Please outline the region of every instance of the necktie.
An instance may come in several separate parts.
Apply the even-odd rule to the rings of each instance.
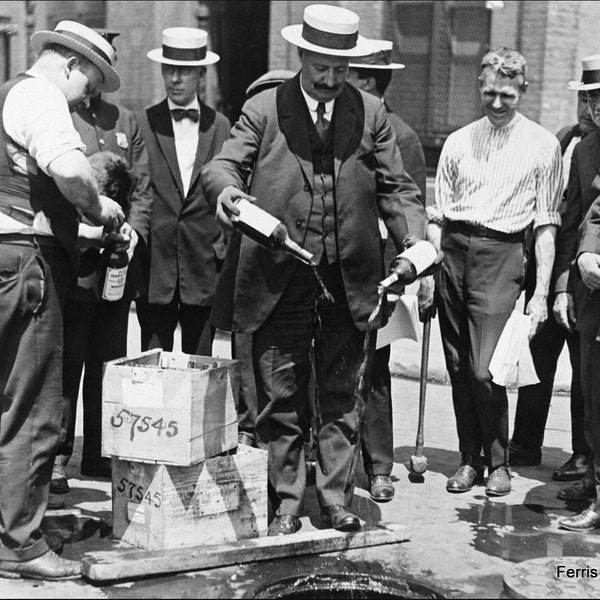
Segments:
[[[315,124],[318,132],[321,138],[324,139],[329,125],[329,121],[324,118],[325,110],[325,105],[323,102],[319,102],[317,108],[317,119]]]
[[[199,122],[199,111],[196,109],[173,109],[169,112],[171,112],[172,118],[176,121],[180,121],[184,118],[188,118],[194,122]]]

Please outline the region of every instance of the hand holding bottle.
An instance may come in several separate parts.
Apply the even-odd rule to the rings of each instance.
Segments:
[[[239,215],[240,211],[235,202],[242,198],[254,203],[257,199],[249,195],[234,186],[226,186],[217,199],[217,205],[215,217],[218,223],[229,229],[234,228],[236,219]]]

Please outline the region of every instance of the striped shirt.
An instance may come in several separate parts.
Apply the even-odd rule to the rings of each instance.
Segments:
[[[450,134],[442,150],[436,175],[434,204],[428,213],[432,222],[459,221],[482,226],[506,233],[522,232],[532,223],[535,228],[545,225],[560,225],[559,208],[563,184],[562,160],[559,143],[555,136],[539,125],[519,113],[504,127],[494,128],[486,116]]]

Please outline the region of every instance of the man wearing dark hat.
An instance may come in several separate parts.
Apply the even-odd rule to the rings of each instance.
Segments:
[[[371,498],[378,502],[390,501],[394,495],[395,491],[390,477],[393,465],[393,431],[391,385],[391,377],[389,369],[390,344],[375,350],[371,382],[370,393],[366,408],[362,442],[362,449],[365,471],[369,478],[369,490]],[[386,40],[370,40],[378,50],[366,56],[355,59],[350,63],[348,81],[358,88],[379,98],[386,108],[388,119],[396,135],[396,140],[406,172],[415,180],[421,192],[421,198],[424,206],[426,201],[426,167],[423,149],[418,136],[402,118],[393,112],[383,98],[391,79],[394,70],[404,68],[403,64],[392,62],[391,57],[393,43]],[[394,245],[385,243],[386,229],[382,228],[385,248],[384,259],[385,264],[390,264],[398,252]],[[422,286],[432,286],[432,280],[425,278],[420,281]]]
[[[302,70],[292,79],[249,99],[221,153],[202,170],[202,181],[209,201],[217,205],[217,218],[224,227],[233,227],[229,215],[237,215],[236,199],[246,197],[284,223],[292,239],[313,255],[318,271],[334,301],[324,299],[312,269],[281,252],[268,250],[242,235],[234,282],[228,291],[234,299],[231,330],[253,334],[253,351],[258,401],[257,437],[269,450],[269,494],[275,514],[268,535],[294,534],[300,527],[306,483],[304,437],[311,376],[310,349],[314,345],[320,425],[318,440],[317,496],[325,525],[344,531],[358,530],[361,521],[351,512],[361,404],[357,397],[357,375],[364,356],[363,344],[369,318],[378,303],[377,285],[385,274],[377,217],[380,213],[398,248],[408,233],[424,238],[425,218],[418,188],[405,172],[385,109],[379,100],[345,84],[350,58],[370,53],[371,47],[358,33],[358,14],[333,5],[312,5],[305,8],[303,24],[284,27],[282,36],[297,47]],[[384,317],[374,315],[373,327],[380,327]]]
[[[173,27],[162,31],[162,47],[149,52],[147,57],[160,64],[167,97],[158,104],[147,108],[139,118],[143,138],[149,153],[152,178],[153,204],[151,221],[148,308],[152,334],[148,347],[159,347],[169,351],[173,349],[174,332],[179,322],[181,326],[182,351],[189,354],[211,355],[214,330],[207,324],[219,270],[225,253],[224,235],[214,218],[215,205],[208,202],[204,195],[199,175],[201,167],[219,151],[230,130],[229,121],[198,98],[198,86],[206,72],[206,66],[217,63],[219,56],[207,50],[208,38],[206,31],[185,27]]]
[[[97,89],[114,92],[120,85],[119,77],[112,65],[114,56],[111,46],[96,32],[76,22],[62,21],[51,31],[35,32],[31,41],[39,57],[28,71],[5,83],[0,89],[0,267],[2,284],[0,288],[0,388],[2,392],[2,416],[0,423],[0,576],[54,580],[79,577],[79,563],[60,558],[49,548],[40,527],[47,505],[52,468],[60,433],[64,405],[62,393],[62,322],[66,293],[76,274],[77,254],[78,211],[82,211],[91,221],[111,232],[121,229],[115,238],[126,244],[129,232],[123,224],[124,214],[115,201],[98,194],[90,166],[83,152],[84,147],[68,112]]]
[[[139,253],[147,245],[152,204],[148,155],[134,113],[118,104],[108,102],[98,90],[87,101],[78,105],[73,115],[74,125],[86,147],[85,153],[88,157],[96,153],[109,151],[125,159],[133,174],[134,186],[129,197],[126,222],[132,227],[132,243],[128,251],[132,256],[128,267],[126,288],[122,299],[114,301],[100,300],[98,292],[98,283],[95,277],[99,251],[93,247],[87,250],[87,261],[82,265],[77,285],[72,287],[67,300],[64,325],[64,393],[70,407],[67,417],[66,438],[58,448],[50,489],[54,493],[66,493],[69,489],[65,468],[71,457],[74,447],[76,411],[82,373],[85,364],[82,392],[83,410],[83,445],[80,469],[82,476],[111,477],[110,459],[101,457],[102,372],[104,362],[125,356],[127,352],[127,337],[130,302],[141,293],[146,293]],[[108,30],[97,30],[112,45],[119,32]]]

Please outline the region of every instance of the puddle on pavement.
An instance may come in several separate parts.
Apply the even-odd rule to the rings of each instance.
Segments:
[[[509,505],[486,500],[483,504],[472,504],[465,508],[457,508],[459,520],[470,523],[474,534],[472,545],[480,552],[514,562],[543,557],[572,556],[596,556],[600,549],[600,535],[573,533],[560,531],[553,522],[558,515],[553,513],[548,514],[548,508],[538,504]]]

